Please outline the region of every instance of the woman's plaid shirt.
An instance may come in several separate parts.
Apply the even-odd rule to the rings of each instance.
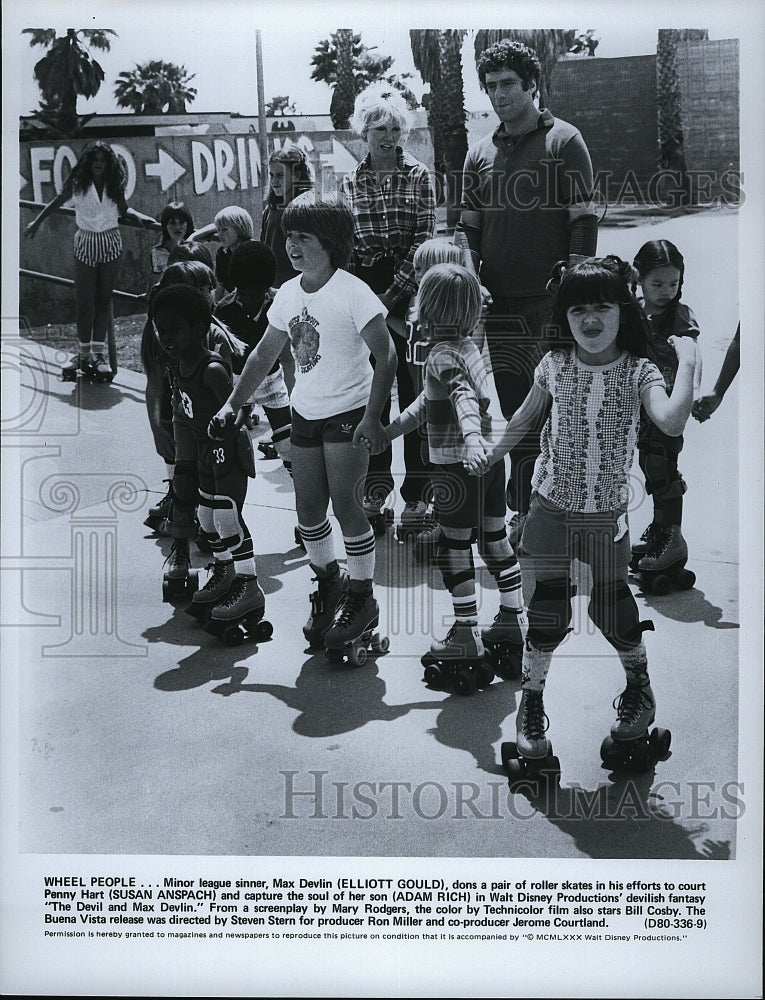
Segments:
[[[387,258],[394,258],[396,263],[393,284],[388,292],[391,306],[412,296],[416,290],[413,262],[414,253],[419,245],[435,235],[435,194],[427,167],[399,147],[397,151],[397,168],[379,185],[369,155],[350,173],[343,178],[341,191],[354,216],[354,251],[349,271],[358,274],[360,266],[369,266]]]

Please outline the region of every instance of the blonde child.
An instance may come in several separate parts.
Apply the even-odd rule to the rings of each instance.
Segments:
[[[481,288],[474,272],[456,263],[441,263],[429,268],[422,278],[415,301],[420,332],[430,346],[424,370],[424,388],[416,400],[386,428],[390,440],[426,422],[431,476],[441,528],[437,558],[443,581],[451,595],[455,621],[443,640],[435,640],[423,661],[429,682],[436,684],[442,676],[448,677],[459,663],[455,681],[464,694],[487,678],[482,666],[486,642],[514,647],[518,657],[522,646],[523,607],[520,569],[506,535],[504,466],[501,462],[491,468],[485,476],[476,476],[485,465],[491,429],[489,382],[483,359],[471,335],[480,321],[482,310]],[[472,543],[474,531],[477,535],[479,553],[498,585],[500,607],[493,626],[482,633],[478,626],[478,609]]]

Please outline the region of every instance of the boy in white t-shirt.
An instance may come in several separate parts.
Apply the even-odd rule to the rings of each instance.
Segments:
[[[280,286],[270,310],[268,329],[247,362],[234,391],[209,426],[211,436],[217,436],[221,422],[230,421],[268,373],[288,340],[295,360],[295,384],[292,394],[292,466],[299,527],[319,589],[312,597],[312,613],[303,630],[310,645],[336,652],[376,627],[380,611],[372,589],[375,559],[374,535],[363,509],[361,493],[368,464],[368,451],[360,442],[362,437],[384,447],[385,436],[379,417],[389,396],[396,369],[396,354],[384,320],[384,309],[378,297],[362,281],[343,270],[352,249],[353,223],[350,211],[342,203],[318,201],[314,192],[306,192],[287,205],[282,221],[290,263],[301,274]],[[342,530],[348,565],[348,580],[337,565],[328,510],[330,500]]]

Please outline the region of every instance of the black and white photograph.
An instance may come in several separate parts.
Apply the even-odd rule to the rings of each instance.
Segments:
[[[3,6],[2,614],[2,842],[0,991],[14,995],[235,996],[761,997],[762,993],[763,452],[765,15],[755,2],[598,3],[256,2],[12,2]]]

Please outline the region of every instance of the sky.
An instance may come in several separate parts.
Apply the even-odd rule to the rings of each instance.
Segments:
[[[12,57],[18,85],[19,112],[28,113],[38,106],[39,92],[33,78],[33,67],[45,52],[41,47],[30,47],[22,27],[53,27],[62,35],[68,27],[111,28],[117,32],[110,53],[92,52],[105,70],[105,82],[96,98],[78,103],[79,114],[119,112],[112,93],[118,74],[148,60],[161,59],[185,66],[199,94],[189,110],[257,115],[256,56],[255,29],[261,30],[265,101],[276,95],[288,95],[300,114],[328,114],[331,91],[327,85],[310,80],[310,61],[316,45],[339,27],[350,27],[361,33],[363,43],[395,58],[392,72],[415,73],[409,42],[409,28],[469,27],[463,54],[466,106],[471,112],[491,109],[478,85],[472,57],[472,29],[492,26],[594,28],[600,37],[597,58],[654,53],[658,26],[709,28],[711,38],[739,37],[744,30],[741,5],[677,0],[672,4],[650,2],[625,4],[543,2],[448,2],[389,0],[334,0],[333,4],[308,0],[194,0],[103,0],[98,5],[76,1],[5,0],[3,55]],[[418,99],[426,88],[417,74],[409,84]]]

